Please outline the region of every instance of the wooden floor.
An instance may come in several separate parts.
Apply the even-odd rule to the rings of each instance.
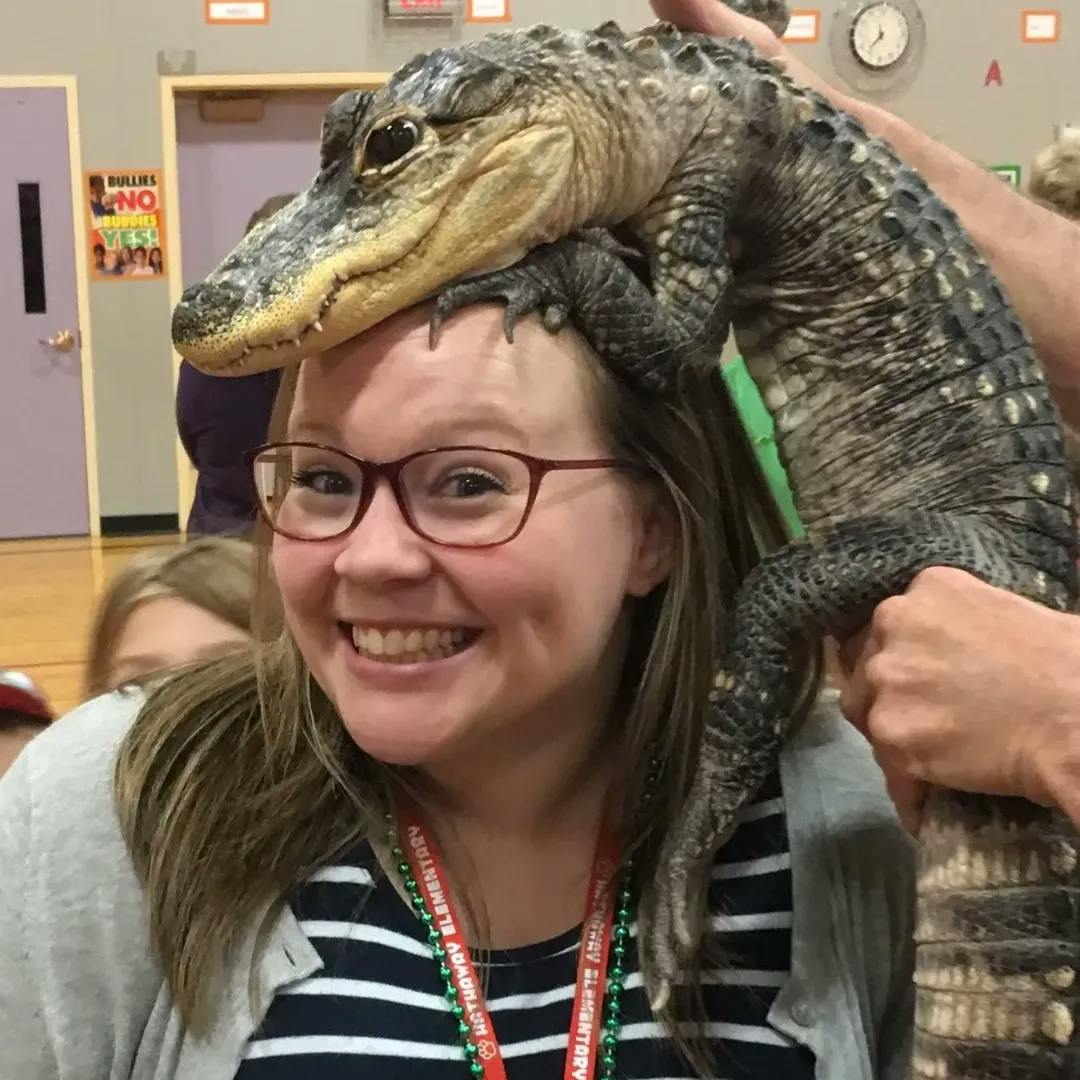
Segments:
[[[179,543],[180,536],[170,535],[107,539],[71,538],[0,541],[0,668],[13,668],[26,672],[44,689],[55,712],[63,713],[81,702],[86,646],[97,599],[112,576],[133,554],[147,547]]]

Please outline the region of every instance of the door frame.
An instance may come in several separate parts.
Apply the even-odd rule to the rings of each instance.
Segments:
[[[78,332],[80,336],[80,363],[81,371],[89,537],[100,537],[101,528],[92,348],[92,328],[90,314],[86,217],[83,202],[83,166],[80,131],[77,77],[72,75],[0,75],[0,89],[60,88],[65,90],[74,245]]]
[[[174,309],[182,293],[182,260],[177,131],[176,126],[177,95],[185,92],[254,90],[262,92],[283,92],[325,89],[347,90],[352,89],[377,89],[389,79],[389,72],[310,72],[309,73],[217,74],[170,76],[160,76],[160,98],[163,151],[163,185],[168,207],[165,217],[167,247],[170,264],[168,279],[170,309]],[[178,435],[175,443],[177,478],[179,528],[184,531],[194,495],[196,475]],[[172,382],[175,392],[181,357],[172,349]]]

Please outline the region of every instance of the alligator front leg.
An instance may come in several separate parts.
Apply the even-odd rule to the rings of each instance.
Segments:
[[[512,340],[514,322],[526,314],[540,312],[548,330],[557,331],[570,320],[607,364],[649,391],[663,391],[676,376],[684,343],[647,288],[620,256],[617,243],[570,238],[536,248],[513,266],[453,284],[438,293],[431,320],[431,340],[434,347],[443,321],[454,311],[483,301],[498,300],[505,303],[504,329],[508,340]]]

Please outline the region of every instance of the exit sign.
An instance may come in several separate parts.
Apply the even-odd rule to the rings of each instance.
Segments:
[[[386,16],[395,19],[416,19],[431,18],[448,19],[457,15],[461,7],[460,0],[386,0]]]

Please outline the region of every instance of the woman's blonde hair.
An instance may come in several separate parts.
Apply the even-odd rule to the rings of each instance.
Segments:
[[[1074,218],[1080,218],[1080,132],[1066,131],[1052,144],[1039,153],[1033,162],[1027,190],[1031,196],[1062,214]]]
[[[87,696],[95,696],[110,688],[117,644],[130,617],[138,606],[154,598],[172,597],[201,608],[243,631],[251,633],[255,573],[254,550],[249,543],[236,539],[217,537],[201,537],[178,547],[146,549],[130,559],[111,581],[97,608],[89,642],[85,692]]]
[[[172,679],[153,691],[121,750],[117,773],[117,798],[121,825],[138,872],[147,884],[151,929],[175,1001],[187,1025],[197,1033],[211,1022],[209,989],[237,937],[256,925],[261,940],[282,903],[306,877],[360,840],[384,840],[392,790],[409,778],[367,757],[351,740],[331,703],[314,680],[286,628],[256,651],[255,664],[234,656]],[[620,789],[623,823],[636,822],[632,845],[643,882],[652,879],[662,841],[676,817],[693,773],[715,666],[736,588],[764,551],[787,539],[738,418],[728,402],[720,370],[684,371],[679,392],[666,398],[646,394],[610,374],[592,352],[586,349],[599,416],[614,453],[648,465],[667,494],[680,526],[675,563],[668,581],[635,606],[616,722],[625,774]],[[652,760],[659,756],[665,776],[644,822],[635,821]],[[802,661],[806,701],[815,686],[815,665]]]

